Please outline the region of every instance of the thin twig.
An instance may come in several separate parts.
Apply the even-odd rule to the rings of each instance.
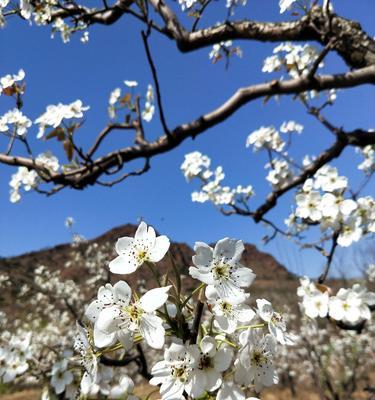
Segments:
[[[146,33],[143,30],[141,33],[147,57],[151,70],[155,86],[159,112],[161,123],[163,127],[164,131],[167,136],[171,135],[165,119],[163,108],[161,97],[160,87],[156,68],[154,63],[152,57],[148,42],[148,38],[150,32]]]

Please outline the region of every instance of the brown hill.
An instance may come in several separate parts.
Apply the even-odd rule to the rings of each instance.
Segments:
[[[62,278],[71,279],[82,284],[87,278],[84,267],[87,257],[87,252],[95,253],[99,251],[102,256],[101,260],[103,268],[107,268],[108,262],[115,257],[114,246],[118,238],[124,236],[133,236],[137,226],[126,224],[112,229],[97,238],[80,243],[74,246],[70,244],[63,244],[50,248],[28,253],[15,257],[0,259],[0,271],[11,271],[18,276],[21,282],[26,277],[32,277],[33,270],[42,264],[51,270],[60,270]],[[251,267],[258,276],[250,290],[255,298],[264,296],[271,300],[283,299],[283,303],[290,303],[290,295],[294,298],[297,285],[297,279],[271,255],[261,251],[251,244],[246,244],[243,259],[243,264]],[[171,253],[179,270],[182,275],[187,275],[188,268],[191,264],[191,258],[194,252],[186,243],[171,243]],[[153,281],[151,273],[148,268],[140,268],[135,274],[124,276],[130,285],[135,285],[137,280],[141,279],[145,280],[146,286]],[[157,265],[161,274],[165,273],[170,265],[170,259],[166,257]],[[17,297],[17,290],[22,285],[16,285],[12,289],[12,294],[8,293],[7,300]],[[184,280],[186,290],[194,285],[191,279],[187,276]],[[6,303],[3,292],[0,296],[0,302]],[[117,275],[111,277],[112,282],[122,277]],[[98,288],[95,288],[94,293],[87,294],[92,297]]]

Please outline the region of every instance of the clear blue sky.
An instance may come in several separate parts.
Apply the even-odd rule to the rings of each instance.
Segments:
[[[65,190],[50,198],[33,193],[25,195],[20,203],[14,205],[9,202],[9,182],[11,174],[15,172],[12,168],[0,166],[0,256],[9,256],[54,245],[69,240],[69,235],[64,226],[66,216],[73,216],[78,222],[76,229],[88,238],[92,238],[117,225],[135,222],[141,217],[174,240],[192,243],[197,240],[212,242],[226,236],[235,237],[254,244],[273,254],[291,270],[312,275],[318,274],[322,264],[321,256],[307,251],[301,252],[283,239],[276,240],[264,248],[260,242],[267,230],[242,217],[224,217],[209,204],[202,205],[190,202],[190,193],[197,185],[186,183],[179,169],[185,153],[198,150],[209,155],[214,165],[223,164],[228,185],[252,184],[256,192],[253,205],[259,204],[270,190],[265,180],[265,157],[245,148],[245,142],[249,133],[262,125],[279,125],[285,120],[293,119],[305,125],[305,134],[296,141],[297,148],[293,155],[298,160],[305,154],[315,154],[329,145],[331,138],[298,104],[285,97],[279,103],[271,101],[265,106],[259,101],[249,104],[228,120],[205,133],[194,141],[188,140],[175,151],[152,159],[150,172],[141,177],[132,178],[114,188],[91,187],[83,191]],[[127,79],[139,81],[142,93],[152,80],[140,38],[140,26],[128,16],[111,27],[95,26],[90,29],[90,42],[83,46],[75,36],[69,44],[63,44],[59,37],[50,40],[50,27],[36,27],[12,18],[0,36],[0,49],[2,56],[0,75],[17,72],[20,67],[26,71],[27,92],[23,111],[33,120],[43,112],[48,104],[67,103],[79,98],[91,107],[86,116],[86,122],[80,133],[83,143],[87,145],[108,120],[106,112],[109,92]],[[210,64],[207,48],[190,54],[180,54],[172,42],[153,33],[152,38],[152,51],[159,71],[168,122],[171,127],[191,120],[219,105],[240,86],[245,86],[271,78],[261,73],[262,60],[271,53],[275,44],[240,43],[244,53],[243,59],[233,58],[229,70],[225,70],[224,63]],[[363,87],[339,93],[337,103],[328,114],[334,122],[348,129],[359,127],[368,128],[374,125],[374,87]],[[339,14],[358,20],[370,35],[375,35],[373,20],[375,5],[374,0],[336,0],[333,5]],[[251,0],[247,6],[241,9],[239,16],[263,20],[280,20],[277,0]],[[337,165],[342,173],[347,175],[354,184],[359,182],[359,175],[355,169],[361,158],[352,151],[347,151]],[[57,144],[35,140],[36,128],[29,132],[29,138],[37,153],[50,148],[57,154],[62,155]],[[131,143],[127,133],[117,132],[102,151]],[[270,216],[281,222],[290,212],[290,196]],[[336,56],[328,58],[326,71],[343,71],[347,68]],[[149,138],[155,137],[161,132],[158,122],[154,121],[147,126]],[[224,18],[225,6],[218,3],[211,22]],[[11,105],[3,96],[0,100],[0,111],[5,112]],[[375,194],[369,187],[367,193]],[[282,18],[293,18],[286,14]]]

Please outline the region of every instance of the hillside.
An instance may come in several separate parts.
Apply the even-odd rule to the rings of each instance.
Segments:
[[[96,238],[78,244],[74,246],[70,244],[62,244],[54,247],[28,253],[16,257],[4,258],[0,259],[0,271],[12,271],[12,275],[18,276],[20,281],[24,281],[25,277],[32,277],[33,270],[42,264],[52,271],[61,270],[61,276],[66,279],[71,279],[78,283],[84,283],[86,278],[83,266],[86,261],[88,252],[101,254],[102,267],[107,268],[108,262],[115,257],[114,246],[118,238],[124,236],[133,236],[137,226],[127,224],[112,229]],[[295,290],[298,280],[291,274],[271,255],[261,251],[251,244],[246,244],[242,261],[244,265],[250,266],[257,275],[257,277],[250,290],[254,297],[265,296],[271,300],[282,300],[281,304],[290,303],[291,297],[295,298]],[[184,243],[171,243],[171,252],[182,275],[186,275],[192,259],[193,249]],[[146,286],[153,280],[149,269],[141,268],[134,274],[124,277],[131,285],[135,285],[137,280],[142,279],[146,280]],[[3,291],[0,297],[0,301],[8,307],[8,300],[17,296],[17,289],[22,285],[16,285],[8,295]],[[158,265],[161,273],[165,273],[170,265],[169,257],[165,257]],[[192,285],[192,281],[188,276],[184,281],[187,289]],[[117,281],[121,276],[110,276],[111,281]],[[89,298],[96,292],[97,288],[93,288],[93,293],[88,293]]]

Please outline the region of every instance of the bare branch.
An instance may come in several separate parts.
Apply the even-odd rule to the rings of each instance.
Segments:
[[[160,119],[162,125],[165,133],[169,138],[170,134],[170,131],[167,125],[166,120],[164,114],[161,96],[160,86],[159,82],[156,68],[154,63],[152,57],[148,42],[148,39],[150,32],[146,33],[143,30],[141,33],[147,57],[151,70],[155,86]]]
[[[311,90],[321,91],[334,88],[346,88],[369,83],[375,83],[375,65],[343,74],[316,76],[313,81],[303,77],[282,81],[273,81],[238,89],[227,101],[214,110],[189,123],[177,126],[168,136],[165,134],[159,137],[156,141],[123,148],[96,159],[89,163],[71,171],[62,173],[53,173],[37,165],[30,158],[0,154],[0,162],[8,165],[21,166],[36,170],[41,176],[45,172],[47,176],[42,176],[44,181],[80,189],[95,183],[100,176],[115,167],[119,171],[123,164],[141,158],[149,159],[157,155],[173,150],[189,137],[193,138],[228,118],[244,105],[259,98],[277,95],[299,94]],[[256,220],[260,220],[263,215],[276,204],[277,198],[282,194],[301,183],[308,177],[315,173],[317,169],[340,154],[346,145],[357,146],[364,146],[375,143],[375,134],[371,132],[366,132],[358,130],[345,135],[340,135],[340,140],[331,148],[322,154],[310,167],[305,170],[301,176],[292,181],[292,186],[288,185],[272,193],[267,200],[266,204],[256,211]]]

